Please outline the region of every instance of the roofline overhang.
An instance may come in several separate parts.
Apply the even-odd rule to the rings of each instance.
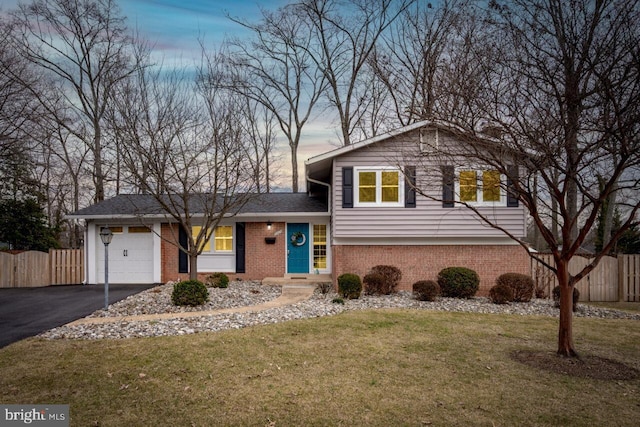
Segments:
[[[64,217],[70,219],[99,220],[139,220],[143,219],[162,220],[172,221],[176,219],[173,216],[162,214],[130,215],[123,214],[117,215],[84,215],[80,216],[71,214]],[[330,215],[329,211],[324,211],[320,212],[261,212],[253,213],[225,214],[224,217],[229,218],[235,217],[244,218],[268,217],[273,219],[279,217],[325,217]],[[193,217],[201,217],[205,214],[194,214]]]

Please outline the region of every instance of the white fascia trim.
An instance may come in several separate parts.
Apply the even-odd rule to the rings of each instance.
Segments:
[[[325,218],[329,216],[329,212],[311,212],[313,213],[305,212],[275,212],[271,213],[250,213],[238,214],[231,217],[244,218],[252,218],[258,221],[264,221],[267,219],[271,219],[273,222],[275,219],[286,218]]]
[[[99,215],[79,216],[67,215],[66,218],[71,219],[84,219],[88,221],[109,220],[124,220],[128,221],[135,220],[146,220],[166,222],[175,222],[175,217],[165,215],[156,214],[152,215],[143,215],[139,216],[125,215]],[[285,212],[253,213],[227,214],[223,216],[226,218],[232,218],[236,217],[243,218],[269,218],[292,217],[325,217],[329,214],[328,210],[327,212]],[[202,217],[205,215],[199,214],[193,214],[192,217]]]

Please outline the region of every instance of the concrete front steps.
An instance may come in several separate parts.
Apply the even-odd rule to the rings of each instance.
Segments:
[[[332,284],[332,278],[330,274],[316,274],[310,273],[308,274],[288,274],[283,277],[267,277],[262,280],[262,285],[268,285],[287,286],[298,285],[317,286],[325,283]]]

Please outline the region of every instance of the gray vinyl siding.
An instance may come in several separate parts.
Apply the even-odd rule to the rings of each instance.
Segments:
[[[415,163],[418,133],[414,132],[396,137],[343,155],[333,160],[333,237],[337,239],[351,238],[355,239],[378,238],[409,238],[413,239],[452,238],[458,239],[471,238],[501,238],[505,236],[502,232],[482,223],[472,211],[464,207],[442,208],[442,202],[431,200],[418,193],[416,208],[389,207],[364,207],[342,208],[342,167],[394,167]],[[523,237],[525,233],[525,213],[521,203],[519,207],[492,207],[482,208],[482,212],[517,237]],[[417,167],[417,180],[421,188],[426,188],[422,183],[431,183],[428,187],[428,193],[439,199],[442,194],[442,176],[428,177],[423,164]],[[451,144],[456,142],[444,135],[440,134],[441,144]],[[443,160],[434,159],[430,163],[431,167],[438,168]],[[354,199],[357,199],[357,188],[354,188]]]

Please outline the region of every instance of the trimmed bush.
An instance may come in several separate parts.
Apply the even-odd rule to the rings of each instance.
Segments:
[[[366,295],[379,295],[384,294],[385,284],[385,278],[380,274],[376,272],[371,272],[363,277],[363,281],[364,291]]]
[[[358,299],[362,291],[362,283],[360,278],[358,275],[346,273],[338,277],[338,288],[339,294],[343,297],[347,299]]]
[[[555,306],[559,308],[560,304],[560,286],[556,286],[552,291],[552,292],[553,299],[555,303]],[[580,294],[579,290],[575,287],[573,289],[573,312],[577,311],[578,303]]]
[[[506,273],[499,276],[496,280],[496,285],[500,285],[503,284],[508,286],[512,289],[513,296],[511,301],[516,302],[528,302],[533,298],[535,285],[533,279],[527,275],[516,273]]]
[[[369,295],[389,295],[396,292],[396,290],[402,277],[400,269],[394,266],[386,265],[377,265],[372,268],[369,274],[366,275],[363,280],[365,288],[365,292]],[[371,276],[369,281],[366,279]],[[379,278],[375,276],[380,276]]]
[[[218,272],[212,274],[208,276],[206,284],[210,287],[217,288],[227,288],[229,284],[229,277],[224,273]]]
[[[514,300],[514,293],[512,287],[502,281],[501,283],[498,283],[491,288],[489,294],[489,299],[495,304],[506,304]]]
[[[207,288],[203,283],[197,280],[186,280],[174,284],[174,286],[171,298],[173,304],[179,306],[196,306],[204,304],[207,300],[209,295]]]
[[[443,297],[466,298],[470,298],[475,295],[479,288],[479,277],[475,271],[464,267],[450,267],[444,269],[439,272],[437,280],[441,290],[441,294]]]
[[[440,293],[440,288],[438,284],[434,281],[430,280],[426,280],[422,281],[419,281],[413,284],[412,288],[414,298],[420,301],[434,301]]]

